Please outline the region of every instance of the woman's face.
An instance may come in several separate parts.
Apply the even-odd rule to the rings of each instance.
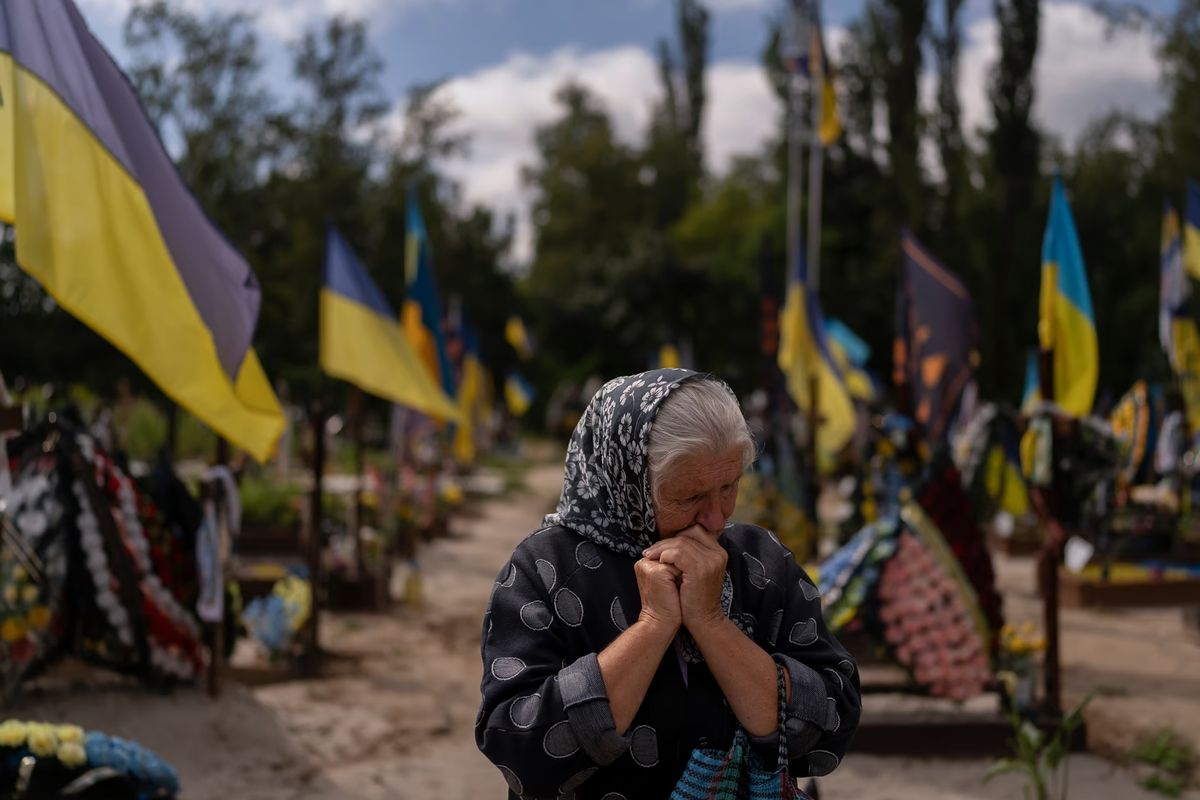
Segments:
[[[697,524],[714,535],[720,535],[736,504],[739,481],[743,471],[741,447],[735,446],[718,455],[698,455],[681,459],[670,473],[663,476],[655,509],[657,529],[661,538],[668,538],[687,528]]]

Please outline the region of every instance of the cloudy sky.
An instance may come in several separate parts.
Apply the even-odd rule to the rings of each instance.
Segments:
[[[473,136],[470,156],[452,166],[468,200],[518,215],[520,227],[515,257],[519,263],[528,256],[529,242],[518,168],[533,161],[533,130],[554,117],[553,92],[568,78],[583,83],[604,99],[619,134],[631,142],[643,131],[658,88],[653,51],[659,38],[673,35],[673,0],[259,0],[257,6],[270,80],[282,93],[288,91],[286,43],[333,12],[370,19],[372,42],[387,65],[381,85],[399,105],[410,85],[445,78],[445,91],[462,112],[460,125]],[[1044,1],[1036,115],[1046,128],[1069,141],[1094,117],[1117,108],[1149,116],[1163,107],[1154,40],[1148,31],[1111,31],[1085,0]],[[720,171],[736,153],[756,151],[774,129],[779,111],[757,63],[769,18],[783,6],[783,0],[706,0],[713,15],[709,99],[704,131],[709,165]],[[998,53],[991,0],[967,0],[963,16],[964,38],[960,88],[967,130],[988,123],[985,78]],[[95,33],[124,64],[120,25],[131,0],[76,0]],[[835,51],[840,28],[860,13],[863,0],[824,2],[828,36]],[[245,0],[182,0],[196,9],[244,10]],[[1140,4],[1156,12],[1171,9],[1175,0],[1149,0]],[[926,96],[931,97],[932,79],[925,81]]]

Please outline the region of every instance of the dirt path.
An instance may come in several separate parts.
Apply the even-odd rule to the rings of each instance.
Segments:
[[[255,697],[284,720],[288,731],[338,796],[365,798],[439,798],[447,800],[502,796],[505,786],[499,772],[476,750],[472,728],[478,708],[481,667],[478,642],[482,617],[494,580],[516,544],[535,529],[557,496],[561,482],[561,465],[553,463],[535,466],[526,474],[524,490],[480,505],[475,516],[456,520],[449,538],[431,543],[420,554],[424,607],[418,611],[402,609],[387,616],[340,615],[326,626],[328,647],[350,661],[331,667],[336,676],[317,682],[296,682],[259,689]],[[406,576],[403,570],[397,574],[393,592],[398,595]]]

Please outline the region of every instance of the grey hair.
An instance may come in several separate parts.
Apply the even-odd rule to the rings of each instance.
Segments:
[[[652,497],[657,504],[662,478],[681,460],[699,455],[716,455],[738,446],[742,453],[742,466],[744,470],[754,462],[756,455],[755,441],[735,396],[723,382],[711,377],[700,377],[684,382],[663,400],[654,419],[647,442],[647,462]]]

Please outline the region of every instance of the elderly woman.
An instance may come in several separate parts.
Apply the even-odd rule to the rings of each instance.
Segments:
[[[774,535],[758,527],[730,522],[743,472],[753,462],[755,446],[734,394],[722,381],[686,370],[666,369],[611,380],[593,397],[568,445],[561,499],[543,527],[522,542],[500,574],[484,618],[482,703],[476,727],[477,745],[504,775],[514,797],[667,798],[695,748],[728,748],[739,725],[765,754],[778,748],[779,696],[776,663],[784,667],[786,685],[785,731],[793,776],[826,774],[836,767],[858,722],[860,703],[855,663],[824,626],[817,588]]]

